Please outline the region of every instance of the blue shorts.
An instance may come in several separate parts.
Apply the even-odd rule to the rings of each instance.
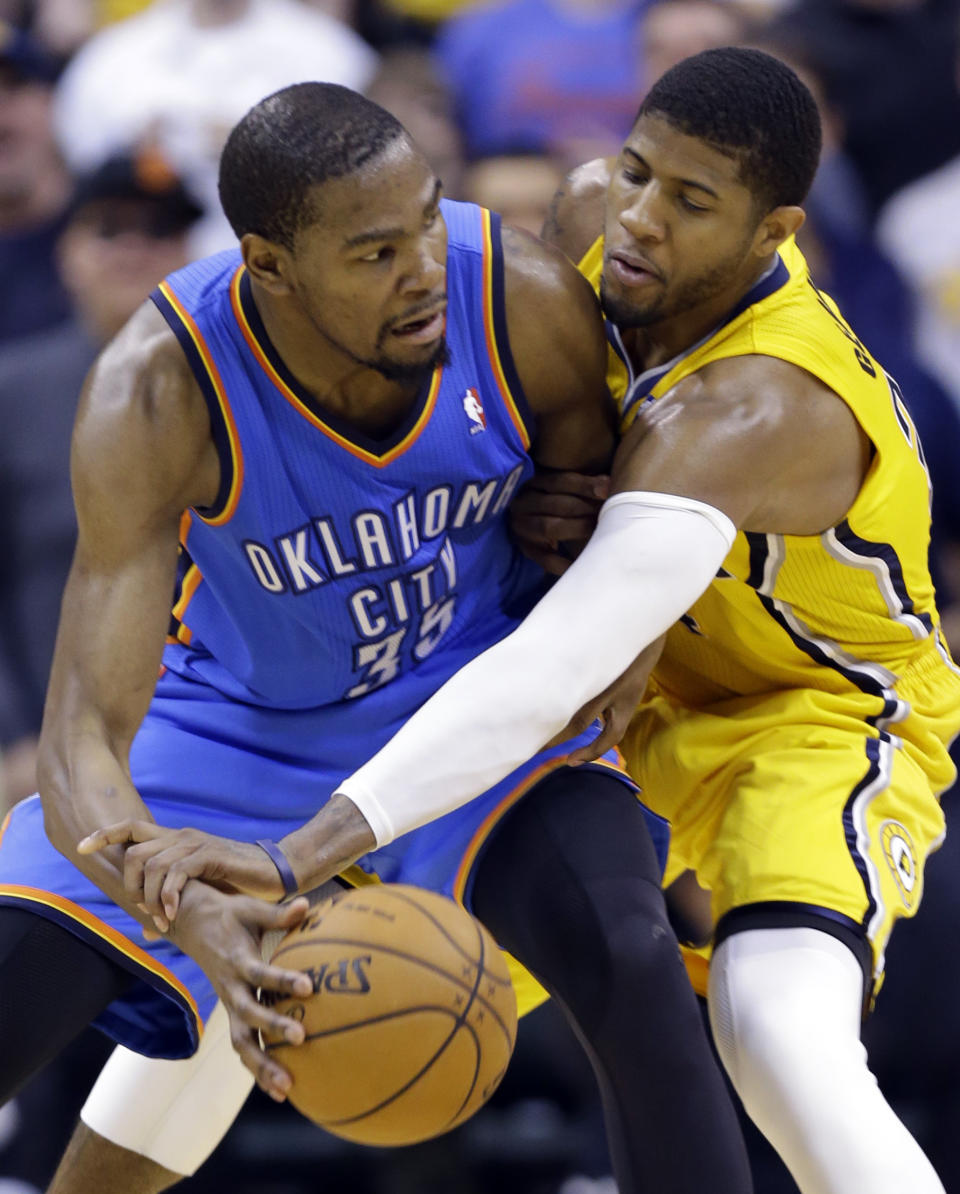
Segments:
[[[357,709],[353,707],[350,727],[331,725],[330,711],[278,711],[227,701],[208,686],[166,673],[131,750],[132,780],[158,824],[193,828],[236,840],[279,839],[306,822],[327,800],[338,784],[387,741],[399,725],[357,727]],[[40,798],[33,797],[14,807],[0,838],[0,903],[25,907],[68,928],[141,979],[94,1022],[108,1036],[147,1056],[173,1058],[191,1055],[218,996],[197,963],[166,940],[146,943],[139,925],[54,848],[45,836]],[[414,884],[451,895],[469,905],[471,871],[477,855],[499,819],[528,790],[598,732],[595,727],[571,741],[542,752],[495,787],[468,804],[361,859],[358,865],[381,880]],[[666,823],[651,813],[647,818],[663,866],[669,835]],[[587,766],[610,771],[634,788],[616,751]]]

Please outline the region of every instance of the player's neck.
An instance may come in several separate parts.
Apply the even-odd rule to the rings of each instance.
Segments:
[[[660,366],[687,352],[709,336],[724,323],[768,270],[773,260],[772,256],[709,298],[681,312],[669,315],[645,326],[621,330],[622,339],[636,371],[643,371]]]
[[[404,419],[416,401],[424,380],[399,381],[388,379],[376,370],[356,360],[327,338],[300,313],[289,308],[282,310],[254,293],[254,300],[270,343],[300,387],[308,392],[318,407],[362,432],[375,438],[389,435]]]

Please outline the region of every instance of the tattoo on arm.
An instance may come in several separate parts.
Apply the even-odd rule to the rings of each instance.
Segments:
[[[551,202],[540,233],[541,239],[551,244],[558,245],[564,231],[560,218],[560,210],[567,197],[568,187],[568,180],[565,179],[558,188]]]

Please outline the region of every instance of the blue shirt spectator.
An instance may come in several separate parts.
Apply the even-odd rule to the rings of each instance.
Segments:
[[[435,49],[447,83],[451,89],[470,158],[527,150],[552,151],[573,163],[599,154],[616,153],[632,122],[639,101],[637,39],[642,4],[632,0],[593,5],[575,5],[554,0],[510,0],[465,11],[451,19],[440,34]]]

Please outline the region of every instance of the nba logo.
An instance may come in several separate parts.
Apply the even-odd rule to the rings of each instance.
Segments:
[[[478,392],[474,387],[470,387],[466,391],[462,401],[464,410],[470,422],[470,434],[473,435],[482,432],[486,429],[486,420],[484,410]]]

